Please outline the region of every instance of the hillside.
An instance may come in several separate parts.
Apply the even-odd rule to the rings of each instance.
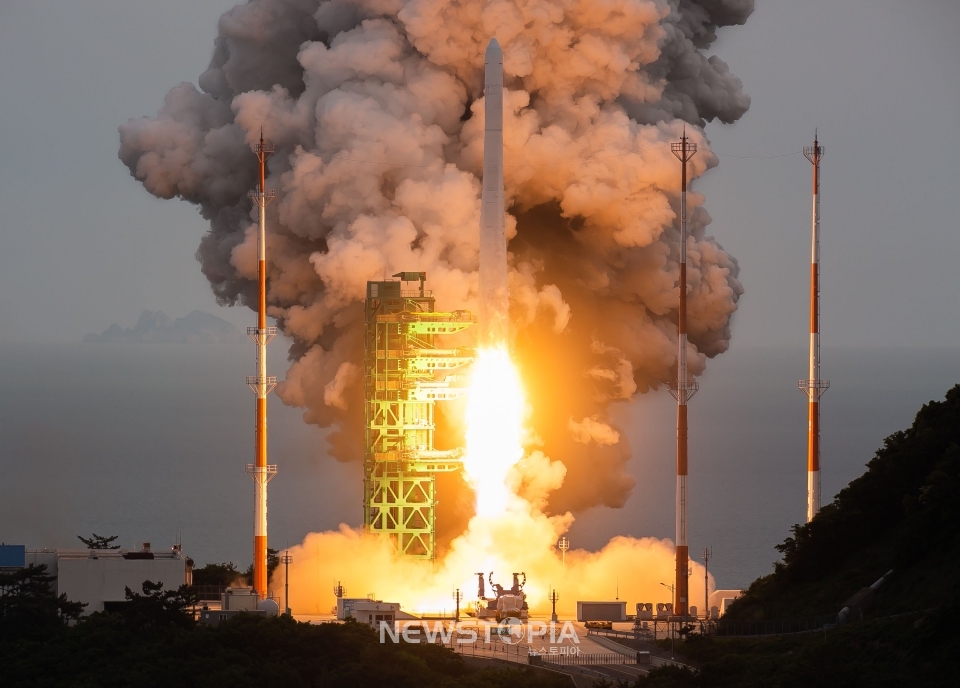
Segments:
[[[867,466],[867,471],[847,486],[808,524],[794,526],[792,536],[776,547],[783,556],[772,574],[756,580],[728,612],[731,619],[780,619],[836,613],[854,592],[874,582],[889,570],[895,571],[877,597],[870,614],[876,616],[935,607],[957,594],[956,578],[960,557],[960,385],[948,391],[945,400],[924,405],[909,429],[890,435]]]
[[[794,619],[835,615],[853,594],[893,570],[861,621],[815,632],[761,637],[717,637],[692,634],[677,644],[676,653],[698,669],[694,672],[673,668],[656,669],[638,683],[641,688],[753,688],[949,686],[957,684],[952,665],[960,647],[960,632],[956,624],[960,596],[957,575],[960,565],[960,389],[959,385],[948,392],[944,401],[926,403],[909,429],[890,435],[867,466],[867,471],[841,491],[809,524],[794,526],[792,536],[776,547],[783,557],[771,574],[756,580],[727,613],[726,620]]]
[[[173,320],[161,311],[152,311],[146,310],[141,313],[135,328],[121,328],[116,322],[99,334],[89,333],[83,339],[83,343],[189,343],[200,344],[243,343],[247,340],[234,325],[214,315],[195,310],[183,317]]]

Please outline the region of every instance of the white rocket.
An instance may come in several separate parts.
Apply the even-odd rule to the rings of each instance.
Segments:
[[[485,55],[485,109],[484,164],[482,183],[482,199],[479,251],[479,318],[481,346],[495,345],[506,341],[509,333],[507,271],[503,169],[503,54],[495,37],[489,42]]]

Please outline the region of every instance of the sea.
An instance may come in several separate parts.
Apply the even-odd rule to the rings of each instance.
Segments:
[[[244,569],[250,562],[253,486],[243,467],[253,461],[254,401],[243,380],[253,369],[252,345],[155,344],[6,344],[0,344],[0,541],[32,547],[82,547],[76,536],[115,535],[122,546],[165,548],[178,541],[199,564],[232,561]],[[691,557],[700,560],[705,547],[712,550],[709,566],[719,588],[741,588],[770,571],[779,554],[774,549],[804,517],[806,494],[806,402],[796,383],[807,374],[805,349],[735,347],[711,362],[690,405],[689,529]],[[904,348],[823,348],[823,372],[832,384],[822,399],[822,495],[825,503],[864,469],[886,436],[909,426],[920,407],[960,382],[960,349]],[[297,545],[308,532],[360,524],[362,516],[361,466],[341,463],[328,456],[324,430],[302,421],[302,412],[271,397],[269,429],[270,461],[280,468],[270,487],[269,513],[271,546]],[[675,467],[675,403],[665,389],[614,407],[613,418],[634,453],[627,467],[637,484],[623,508],[596,507],[579,514],[568,535],[573,548],[598,549],[615,536],[672,538],[674,529]],[[286,370],[285,348],[279,340],[271,346],[270,372]]]

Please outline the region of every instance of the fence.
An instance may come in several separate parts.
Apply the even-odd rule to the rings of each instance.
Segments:
[[[837,620],[836,614],[821,617],[797,619],[753,621],[727,620],[721,619],[716,625],[716,635],[726,637],[759,636],[769,636],[816,632],[835,625]]]
[[[648,629],[628,631],[601,629],[589,629],[588,634],[631,640],[660,640],[670,638],[672,634],[680,635],[683,627],[693,627],[692,631],[707,635],[727,636],[727,637],[779,635],[815,632],[835,624],[837,619],[836,615],[821,616],[823,617],[781,620],[751,621],[725,620],[705,622],[701,620],[692,622],[655,620],[649,621]]]
[[[636,657],[617,653],[588,653],[566,654],[545,654],[531,654],[529,658],[530,665],[543,664],[550,664],[562,666],[586,666],[609,665],[637,665]]]
[[[461,638],[455,635],[447,642],[439,643],[464,656],[503,660],[518,663],[527,664],[530,655],[528,646],[523,645],[515,645],[499,642],[486,643],[482,642],[458,642]]]
[[[213,585],[195,585],[190,587],[190,591],[195,595],[198,601],[219,601],[222,595],[225,590],[225,586]]]

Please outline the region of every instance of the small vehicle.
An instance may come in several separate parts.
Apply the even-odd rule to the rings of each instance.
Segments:
[[[589,629],[599,629],[612,630],[612,621],[585,621],[585,627]]]

